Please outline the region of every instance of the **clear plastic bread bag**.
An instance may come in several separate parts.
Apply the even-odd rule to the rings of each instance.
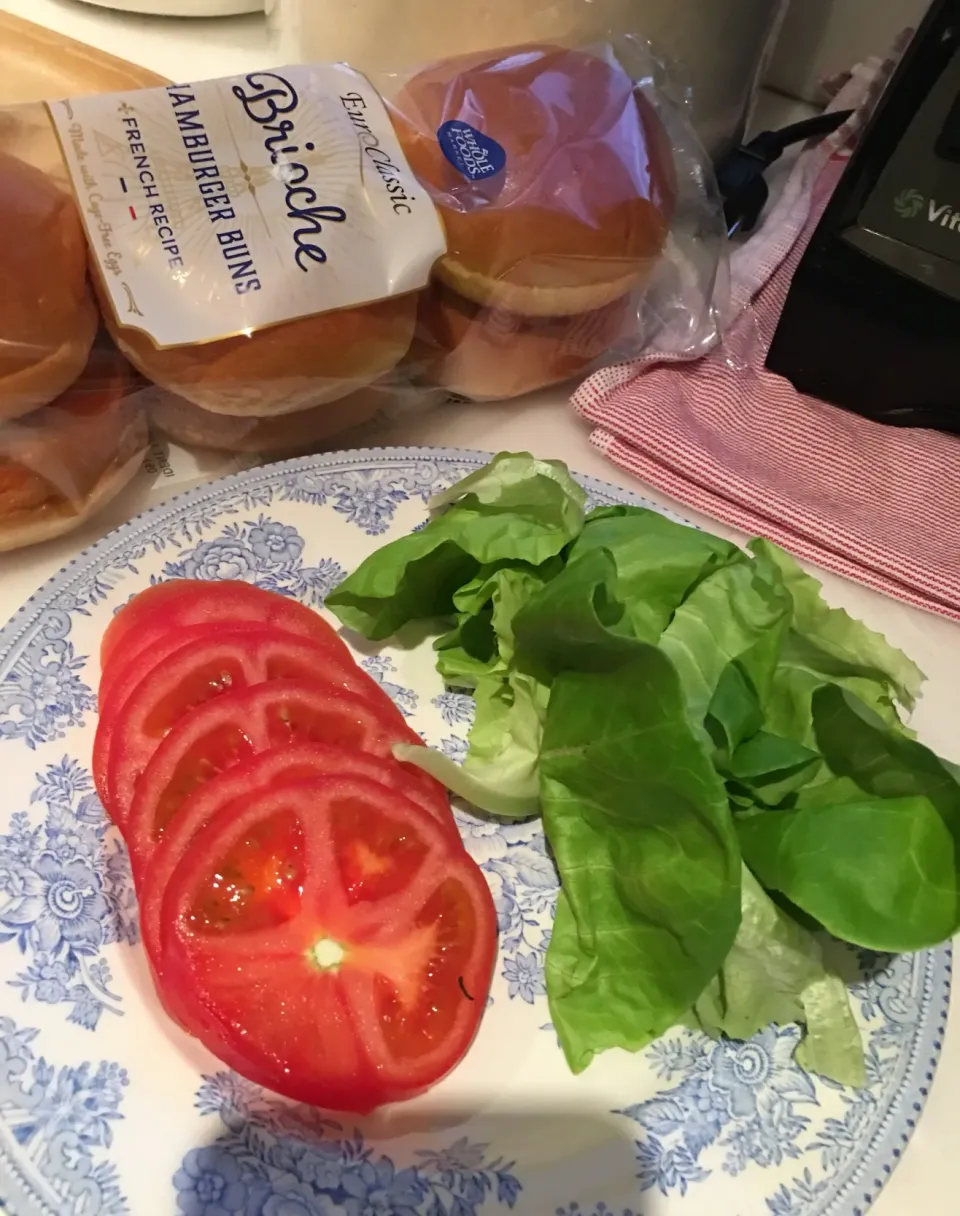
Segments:
[[[437,392],[474,400],[502,400],[584,377],[599,368],[640,359],[655,346],[660,354],[690,357],[714,344],[726,284],[725,227],[709,160],[646,46],[631,37],[576,48],[537,44],[446,59],[415,72],[377,79],[412,172],[439,212],[448,245],[421,296],[414,344],[398,370],[412,399]],[[362,113],[352,112],[366,154],[381,177],[390,173],[364,128]]]
[[[462,397],[495,401],[581,378],[600,367],[641,357],[651,346],[688,354],[713,341],[722,289],[724,233],[708,159],[646,46],[632,37],[618,37],[583,46],[534,44],[452,58],[371,78],[342,63],[297,64],[213,80],[50,102],[48,122],[11,136],[20,157],[25,143],[36,148],[48,196],[69,179],[75,202],[56,192],[60,213],[30,238],[46,251],[39,264],[69,263],[77,299],[71,313],[89,352],[97,316],[140,380],[139,394],[154,430],[179,445],[264,455],[316,450],[390,411]],[[90,275],[84,280],[78,218],[86,235]]]
[[[373,82],[384,98],[408,168],[440,216],[447,246],[419,299],[415,338],[396,371],[377,386],[389,408],[428,404],[448,398],[499,401],[583,378],[602,367],[638,360],[649,350],[688,358],[714,344],[726,286],[725,231],[710,162],[649,48],[629,36],[582,47],[535,44],[452,57],[416,70],[376,75]],[[397,190],[395,167],[366,123],[361,98],[343,104],[353,124],[373,182]]]
[[[45,107],[38,105],[0,111],[0,551],[23,547],[71,531],[104,506],[135,476],[147,448],[148,434],[140,381],[103,332],[88,274],[87,244],[78,210]]]

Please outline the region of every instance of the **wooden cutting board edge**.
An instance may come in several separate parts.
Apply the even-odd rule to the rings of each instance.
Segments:
[[[41,66],[44,79],[55,77],[59,72],[74,93],[78,92],[78,85],[83,81],[87,92],[108,92],[165,85],[169,82],[158,74],[41,26],[9,14],[0,12],[0,45],[4,52],[15,49],[21,69],[25,59],[32,58]],[[14,104],[28,99],[21,97],[0,97],[0,104]]]

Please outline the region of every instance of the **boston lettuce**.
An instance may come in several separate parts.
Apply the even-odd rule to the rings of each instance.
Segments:
[[[547,983],[552,1017],[571,1067],[580,1072],[597,1052],[616,1046],[637,1051],[680,1020],[721,966],[734,941],[740,918],[740,856],[724,786],[698,740],[686,713],[680,682],[668,658],[655,646],[639,642],[637,654],[619,672],[606,674],[568,673],[557,678],[550,697],[541,755],[543,823],[562,878],[562,890],[547,960]]]
[[[483,565],[520,560],[536,567],[559,554],[583,530],[585,494],[560,463],[533,459],[529,454],[504,455],[433,500],[430,507],[435,510],[450,508],[435,516],[426,528],[388,544],[364,561],[354,574],[331,593],[326,602],[346,626],[372,640],[385,639],[411,620],[445,616],[452,613],[454,594],[477,576]]]
[[[674,1023],[688,1022],[712,1034],[747,1037],[769,1023],[799,1023],[804,1033],[797,1057],[807,1068],[851,1085],[863,1082],[863,1053],[846,986],[827,962],[819,926],[854,947],[884,952],[919,948],[944,940],[960,927],[960,770],[918,744],[904,723],[924,679],[914,664],[879,635],[823,601],[820,585],[783,551],[761,539],[744,549],[640,507],[616,506],[585,512],[585,496],[561,464],[505,453],[437,498],[427,527],[374,553],[327,600],[342,622],[370,638],[384,638],[414,619],[438,619],[437,667],[447,684],[473,692],[478,710],[463,768],[428,747],[405,747],[402,757],[432,772],[483,812],[513,818],[540,814],[562,884],[546,966],[547,997],[563,1049],[575,1071],[612,1045],[636,1051]]]
[[[801,1064],[810,1070],[855,1087],[864,1084],[865,1066],[860,1036],[843,980],[826,966],[820,944],[810,933],[774,904],[749,869],[744,868],[742,878],[742,908],[740,928],[722,967],[694,1004],[692,1024],[712,1034],[722,1033],[734,1039],[746,1039],[770,1024],[801,1023],[806,1032],[797,1054]]]

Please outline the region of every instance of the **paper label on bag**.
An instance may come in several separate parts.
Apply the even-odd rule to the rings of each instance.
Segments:
[[[211,342],[305,316],[354,306],[424,288],[433,264],[446,248],[439,216],[409,168],[381,98],[366,78],[341,63],[290,67],[199,83],[65,100],[50,105],[90,241],[119,322],[145,332],[159,347]]]

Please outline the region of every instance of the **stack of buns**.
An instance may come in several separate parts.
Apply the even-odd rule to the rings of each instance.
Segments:
[[[88,282],[86,241],[75,202],[51,177],[17,158],[0,153],[0,552],[54,537],[76,527],[112,497],[133,477],[147,447],[147,428],[130,368],[112,346],[98,338],[99,316]]]
[[[53,536],[75,526],[111,497],[134,474],[147,445],[146,414],[159,432],[188,446],[255,453],[306,451],[371,419],[402,391],[456,393],[476,400],[509,398],[584,374],[602,362],[634,354],[642,343],[640,305],[647,281],[663,252],[677,196],[671,143],[654,108],[614,58],[551,46],[529,46],[442,61],[413,76],[389,104],[389,113],[410,167],[439,214],[448,245],[424,291],[310,316],[204,345],[159,348],[142,332],[119,324],[89,259],[80,213],[59,172],[49,130],[17,127],[11,148],[34,142],[43,171],[0,152],[0,550]]]
[[[237,451],[287,453],[311,448],[372,418],[385,403],[433,388],[479,400],[511,398],[582,374],[638,342],[638,302],[666,241],[676,193],[672,148],[658,115],[619,63],[592,54],[545,45],[445,60],[414,76],[388,106],[408,163],[438,210],[449,246],[425,292],[307,318],[206,346],[157,351],[143,335],[107,322],[121,350],[157,388],[149,408],[154,426],[181,444]],[[504,149],[505,165],[487,180],[471,181],[447,158],[439,135],[447,124],[467,123]]]
[[[406,366],[419,380],[474,399],[508,398],[585,373],[598,361],[639,346],[639,301],[665,244],[677,195],[671,143],[653,106],[614,59],[552,46],[526,46],[443,61],[414,76],[392,102],[391,116],[411,168],[434,202],[445,228],[449,252],[435,266],[433,286],[422,296],[417,334]],[[442,136],[452,127],[455,141],[452,158]],[[466,167],[457,164],[456,140],[466,149]]]
[[[104,311],[111,334],[127,358],[156,387],[148,395],[148,409],[154,426],[168,437],[187,446],[245,452],[292,453],[316,447],[331,436],[370,420],[381,406],[378,394],[367,387],[395,368],[411,347],[418,303],[413,293],[353,308],[318,314],[241,336],[198,346],[157,349],[143,333],[116,325],[108,307]]]

